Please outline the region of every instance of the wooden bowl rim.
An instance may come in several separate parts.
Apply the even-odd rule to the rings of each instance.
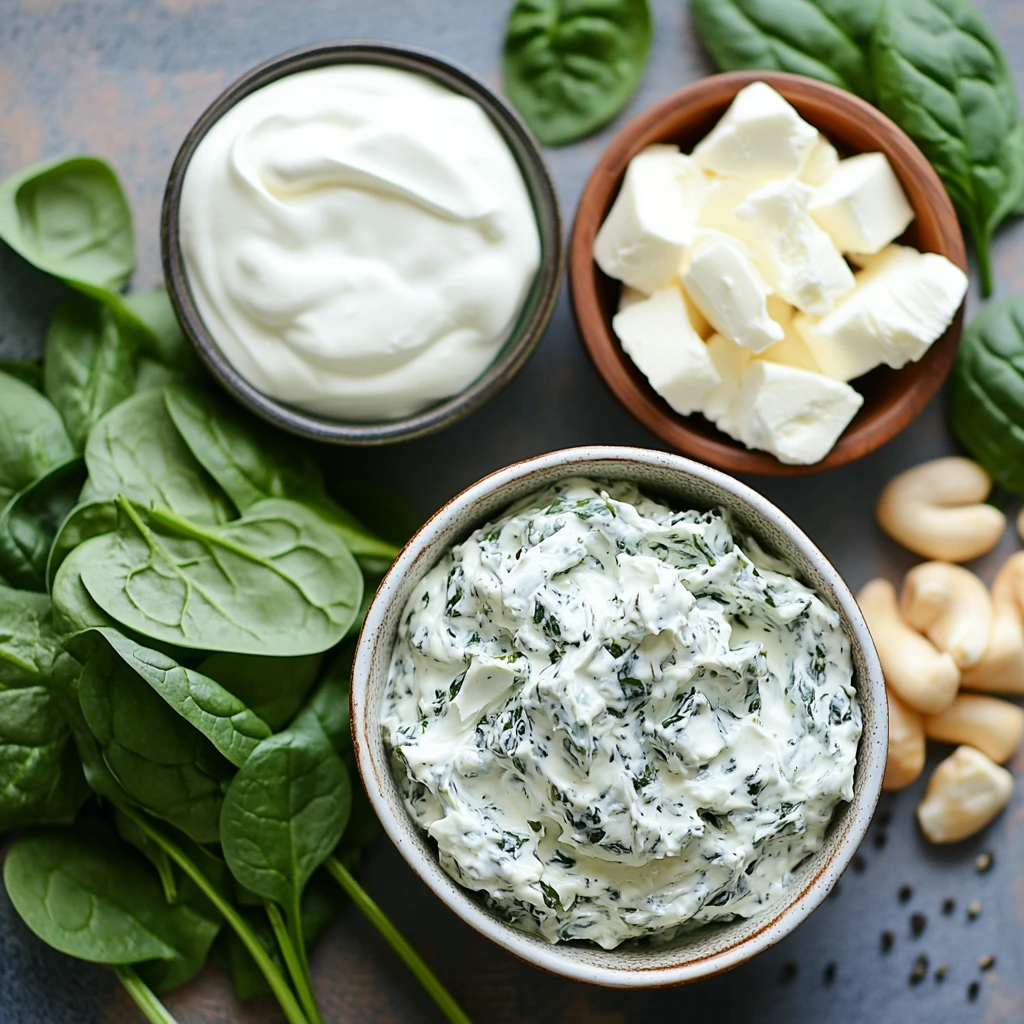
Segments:
[[[780,72],[741,71],[708,76],[677,90],[634,118],[614,138],[592,172],[581,194],[569,245],[569,287],[575,319],[587,352],[606,385],[634,417],[672,448],[729,471],[775,476],[801,475],[838,467],[864,456],[896,436],[918,416],[938,390],[952,367],[962,330],[965,304],[961,305],[950,326],[919,361],[892,373],[914,373],[909,385],[865,422],[853,421],[824,460],[809,466],[783,464],[768,452],[750,450],[709,425],[713,436],[697,432],[656,394],[625,354],[599,304],[598,283],[604,276],[592,259],[594,236],[616,196],[629,160],[648,144],[670,140],[664,126],[691,108],[698,117],[720,102],[723,111],[741,88],[755,81],[767,82],[789,101],[812,125],[824,108],[848,124],[865,123],[890,161],[914,208],[916,225],[931,224],[935,244],[928,246],[967,272],[966,248],[955,211],[942,182],[915,143],[881,111],[851,93],[808,77]],[[834,142],[842,146],[840,135],[833,130]]]

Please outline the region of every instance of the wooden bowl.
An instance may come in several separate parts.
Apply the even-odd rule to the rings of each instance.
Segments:
[[[777,475],[798,475],[840,466],[866,455],[899,433],[921,412],[947,376],[955,356],[963,325],[963,304],[952,323],[921,360],[896,371],[882,366],[857,380],[854,387],[865,397],[863,406],[829,454],[814,465],[786,465],[767,452],[749,450],[698,414],[685,417],[671,410],[623,350],[611,327],[621,285],[602,273],[592,259],[593,241],[617,194],[630,159],[651,143],[676,143],[687,153],[712,129],[742,87],[763,80],[778,91],[845,156],[879,150],[887,156],[906,193],[916,217],[899,242],[943,255],[966,272],[967,266],[964,242],[953,206],[938,176],[910,138],[881,112],[850,93],[806,77],[774,72],[736,72],[705,78],[674,93],[634,119],[617,135],[589,177],[579,204],[569,248],[570,289],[578,328],[595,366],[618,399],[645,426],[673,448],[729,471]]]

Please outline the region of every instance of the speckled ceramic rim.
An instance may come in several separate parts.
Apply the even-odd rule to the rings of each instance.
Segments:
[[[778,942],[819,906],[849,863],[865,835],[879,797],[887,748],[887,705],[880,667],[866,626],[854,598],[836,570],[798,527],[762,496],[727,475],[673,454],[623,447],[588,447],[559,451],[507,467],[479,481],[445,505],[412,538],[381,585],[364,621],[353,668],[351,700],[353,738],[361,777],[384,828],[412,869],[449,908],[484,936],[533,965],[576,980],[615,987],[655,987],[688,982],[730,969]],[[471,892],[457,885],[440,866],[434,848],[407,814],[394,781],[379,726],[380,707],[399,616],[409,594],[447,548],[533,490],[574,474],[634,481],[644,490],[693,507],[723,506],[768,548],[791,561],[799,575],[839,612],[852,642],[856,681],[864,717],[852,802],[838,810],[822,849],[799,868],[788,894],[773,910],[753,919],[702,929],[665,947],[622,948],[610,951],[578,943],[554,945],[511,926],[486,909]]]
[[[465,70],[436,55],[421,50],[373,42],[339,42],[310,46],[289,52],[261,64],[234,82],[206,109],[185,138],[172,167],[164,197],[161,226],[162,257],[166,282],[177,317],[207,367],[229,392],[263,418],[291,432],[322,441],[351,445],[380,445],[430,434],[469,415],[501,390],[523,366],[536,347],[550,319],[559,289],[564,258],[563,230],[557,195],[537,143],[515,113],[491,90]],[[244,379],[224,356],[200,316],[189,287],[180,244],[179,204],[185,172],[194,152],[212,126],[239,100],[269,83],[296,72],[342,63],[367,63],[387,66],[425,75],[440,84],[477,102],[489,116],[518,163],[535,213],[541,244],[541,265],[509,339],[487,370],[462,392],[418,414],[398,420],[367,423],[338,421],[301,410],[267,397]]]

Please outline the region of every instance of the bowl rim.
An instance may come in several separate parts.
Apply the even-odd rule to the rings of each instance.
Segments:
[[[855,120],[869,124],[874,134],[888,142],[883,148],[899,150],[901,166],[893,166],[899,178],[918,180],[927,194],[941,243],[933,248],[967,273],[966,246],[951,199],[928,160],[906,133],[880,110],[850,92],[809,77],[785,72],[757,70],[714,74],[685,85],[636,115],[618,132],[602,154],[582,189],[570,238],[568,254],[569,293],[578,331],[596,371],[623,407],[664,442],[683,453],[729,471],[774,476],[803,475],[841,466],[867,455],[896,436],[920,414],[939,389],[952,367],[963,326],[966,296],[949,326],[915,365],[923,367],[920,376],[871,422],[846,430],[823,460],[807,466],[782,463],[770,453],[748,448],[718,430],[707,436],[692,429],[687,418],[671,411],[645,380],[637,381],[623,360],[628,360],[599,305],[597,282],[603,276],[592,259],[593,237],[620,188],[627,161],[645,145],[659,140],[651,137],[679,107],[698,103],[718,91],[726,95],[725,107],[743,86],[762,80],[777,90],[805,116],[800,105],[812,95]],[[593,208],[599,209],[600,217],[582,218]],[[805,94],[794,99],[794,89]]]
[[[161,257],[168,294],[179,323],[208,370],[231,395],[263,419],[300,436],[331,443],[362,446],[392,443],[430,434],[464,418],[490,400],[511,381],[536,349],[552,316],[560,289],[566,249],[560,206],[556,190],[539,145],[516,112],[487,84],[457,63],[425,49],[371,40],[345,40],[307,45],[279,54],[249,69],[222,90],[191,126],[175,157],[164,192],[161,214]],[[180,239],[180,202],[184,177],[194,153],[212,126],[235,104],[258,89],[288,75],[325,66],[357,63],[375,64],[423,75],[452,91],[476,102],[490,119],[519,167],[536,221],[541,250],[539,267],[508,338],[487,368],[462,391],[415,414],[393,420],[343,421],[309,412],[267,396],[246,380],[226,358],[200,316],[190,289]]]
[[[529,964],[571,979],[615,988],[651,988],[682,984],[729,970],[776,944],[802,922],[823,902],[865,838],[880,796],[886,760],[888,708],[881,669],[866,624],[852,592],[827,558],[789,517],[752,488],[722,472],[675,454],[623,446],[586,446],[556,451],[514,463],[487,475],[445,503],[410,539],[382,582],[364,618],[352,667],[350,698],[350,720],[356,762],[365,790],[386,833],[414,872],[449,909],[479,933]],[[573,944],[538,944],[534,936],[499,919],[478,904],[476,894],[454,882],[422,842],[409,838],[409,815],[399,799],[394,805],[386,799],[379,780],[392,775],[381,737],[371,735],[368,691],[375,651],[383,641],[383,625],[390,606],[405,577],[424,558],[449,526],[464,524],[466,531],[478,524],[477,505],[526,479],[553,469],[564,470],[566,476],[587,472],[585,466],[608,461],[668,470],[683,477],[711,483],[771,521],[790,538],[830,588],[849,626],[852,645],[863,650],[868,679],[858,681],[862,704],[870,700],[878,724],[872,737],[861,735],[857,758],[866,765],[860,786],[847,808],[843,832],[832,855],[795,900],[768,918],[755,933],[725,949],[685,963],[660,967],[609,967],[581,962]],[[628,467],[621,479],[631,479]],[[432,552],[431,566],[439,554]]]

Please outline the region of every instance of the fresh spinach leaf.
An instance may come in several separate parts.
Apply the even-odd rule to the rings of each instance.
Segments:
[[[46,573],[47,587],[52,591],[57,572],[69,554],[87,539],[116,530],[117,524],[117,511],[113,501],[94,501],[76,505],[61,523],[53,540],[47,560]]]
[[[0,183],[0,238],[35,267],[62,279],[83,291],[120,290],[128,280],[135,263],[134,239],[130,209],[114,170],[105,162],[93,157],[83,156],[44,162],[21,170]]]
[[[313,459],[282,434],[243,411],[211,388],[193,384],[175,383],[165,389],[165,399],[171,419],[194,456],[220,485],[242,512],[267,498],[284,498],[308,505],[337,530],[353,554],[362,559],[382,560],[385,567],[399,554],[396,547],[377,538],[329,497],[325,490],[322,471]]]
[[[293,923],[301,919],[301,897],[307,881],[339,843],[347,822],[352,798],[348,772],[319,727],[291,727],[262,742],[232,780],[225,795],[221,816],[221,844],[231,873],[248,889],[282,906]]]
[[[113,622],[90,596],[81,579],[81,571],[90,562],[90,550],[87,544],[83,544],[73,550],[65,557],[55,575],[51,588],[54,629],[60,639],[65,642],[82,632],[95,627],[114,626]]]
[[[4,373],[41,392],[43,387],[43,366],[41,360],[2,359],[0,363],[0,373]]]
[[[595,131],[615,116],[635,92],[644,71],[652,40],[652,22],[647,0],[517,0],[511,12],[504,47],[504,78],[507,95],[542,144],[554,146],[569,143]]]
[[[123,304],[147,329],[147,333],[139,338],[141,347],[148,356],[174,373],[187,376],[197,374],[201,369],[201,364],[192,346],[183,333],[173,310],[166,288],[161,286],[150,291],[130,294],[124,297]]]
[[[989,306],[974,318],[964,333],[950,379],[949,396],[950,423],[958,439],[999,485],[1016,494],[1024,494],[1024,296],[1016,296]]]
[[[4,867],[4,882],[14,907],[30,929],[46,943],[63,952],[88,961],[112,964],[128,964],[157,959],[172,960],[176,951],[166,935],[168,922],[181,912],[165,902],[157,877],[149,865],[98,821],[84,821],[73,827],[50,827],[31,832],[18,841],[8,853]]]
[[[150,391],[138,394],[119,405],[101,419],[89,436],[85,450],[89,478],[82,495],[82,502],[111,499],[120,495],[144,505],[158,505],[201,523],[223,522],[235,513],[222,491],[190,453],[167,414],[160,392]]]
[[[145,512],[118,498],[121,520],[118,532],[88,540],[71,557],[82,556],[81,579],[90,596],[113,619],[141,635],[187,648],[277,656],[311,655],[331,648],[344,636],[358,609],[363,581],[355,561],[335,531],[302,504],[272,499],[251,507],[243,518],[218,526],[202,526],[160,509]]]
[[[120,837],[139,851],[151,864],[157,872],[164,891],[165,900],[169,903],[176,903],[180,896],[178,875],[173,862],[164,849],[142,830],[134,820],[127,815],[114,803],[114,825]]]
[[[52,627],[50,603],[45,595],[0,588],[0,833],[25,825],[71,821],[87,793],[58,695],[53,692],[57,673],[56,666],[63,653]]]
[[[4,505],[12,496],[30,485],[49,470],[74,458],[76,453],[58,412],[48,400],[33,388],[8,374],[0,373],[0,506]]]
[[[871,101],[875,95],[869,49],[882,0],[691,0],[691,10],[697,32],[716,65],[723,71],[751,69],[777,70],[809,76],[850,91]]]
[[[274,731],[282,729],[290,722],[305,700],[316,679],[323,660],[322,654],[293,657],[266,657],[237,654],[213,653],[198,666],[200,672],[218,682],[242,701]]]
[[[23,686],[33,686],[45,682],[61,649],[59,641],[52,628],[50,600],[43,594],[22,591],[0,586],[0,689],[11,689]]]
[[[140,339],[146,332],[132,317],[124,315],[115,305],[81,294],[73,294],[57,308],[47,334],[44,373],[45,392],[62,416],[69,435],[78,450],[83,450],[90,431],[104,415],[135,392]]]
[[[0,514],[0,575],[13,585],[25,589],[42,591],[46,589],[46,564],[52,544],[60,525],[74,505],[85,478],[84,464],[79,457],[48,472],[26,488],[14,495]]]
[[[81,769],[67,725],[48,689],[41,685],[0,691],[0,834],[12,829],[29,825],[71,822],[87,795]]]
[[[198,843],[212,843],[218,840],[218,822],[224,788],[231,774],[231,766],[202,735],[184,720],[105,644],[96,643],[94,653],[86,660],[78,684],[78,695],[85,722],[98,743],[104,763],[131,801],[174,825]]]
[[[234,695],[212,679],[194,670],[182,667],[165,654],[138,644],[114,629],[101,628],[94,631],[126,665],[143,680],[187,722],[210,741],[225,758],[236,766],[242,766],[260,742],[272,735],[269,726]]]
[[[993,232],[1017,204],[1024,182],[1024,125],[1020,121],[1015,84],[997,40],[975,7],[966,0],[887,0],[881,10],[873,42],[872,59],[879,106],[918,144],[944,183],[975,244],[984,296],[992,292],[992,277],[989,244]]]

